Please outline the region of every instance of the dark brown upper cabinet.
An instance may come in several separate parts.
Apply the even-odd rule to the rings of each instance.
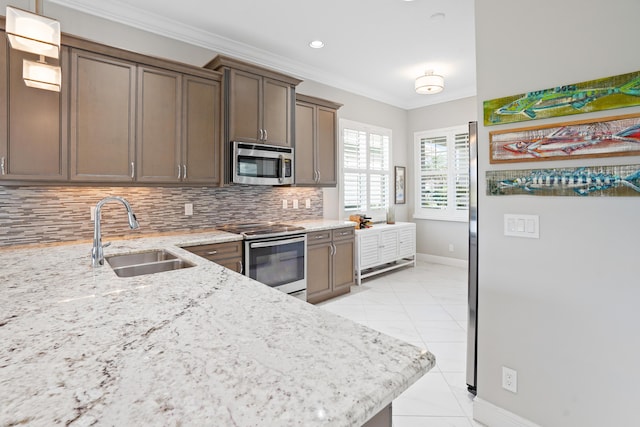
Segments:
[[[10,48],[4,32],[0,32],[0,114],[0,181],[63,181],[68,178],[67,161],[68,139],[67,135],[68,89],[69,85],[63,81],[61,92],[43,90],[26,86],[22,77],[23,59],[38,61],[35,55]],[[60,60],[46,58],[49,65],[58,65],[62,67],[63,78],[68,75],[69,50],[63,47]]]
[[[337,110],[343,105],[315,97],[296,94],[295,131],[296,148],[295,153],[296,158],[295,181],[298,186],[322,186],[333,187],[337,185],[337,129],[338,123]]]
[[[290,146],[294,146],[294,120],[295,86],[299,84],[301,80],[264,68],[223,56],[218,56],[204,67],[224,72],[225,100],[225,143],[232,141]]]
[[[134,182],[136,174],[135,148],[136,102],[136,63],[78,49],[72,49],[71,58],[71,102],[70,115],[71,163],[70,172],[72,181],[109,182]]]
[[[139,66],[138,70],[137,123],[136,153],[137,165],[136,181],[161,183],[184,182],[218,184],[220,179],[220,146],[219,142],[220,128],[219,124],[220,108],[220,82],[160,69]]]
[[[22,80],[22,58],[37,60],[26,53],[10,49],[6,37],[0,45],[0,182],[4,185],[20,185],[24,182],[63,182],[121,184],[137,183],[219,185],[222,171],[221,141],[222,131],[221,120],[222,74],[212,70],[139,54],[89,41],[70,35],[63,35],[61,60],[46,59],[48,63],[61,65],[63,77],[61,93],[26,87]]]
[[[182,77],[180,73],[143,66],[139,66],[137,82],[137,126],[136,147],[137,171],[136,180],[142,182],[179,182],[182,177],[181,142],[181,105]]]
[[[183,97],[182,107],[183,111],[182,132],[182,155],[183,167],[181,180],[188,182],[195,183],[220,184],[222,161],[220,140],[221,134],[221,81],[209,79],[188,75],[183,75]]]

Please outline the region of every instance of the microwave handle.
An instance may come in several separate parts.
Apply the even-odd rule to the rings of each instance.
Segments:
[[[250,248],[260,248],[277,246],[289,244],[294,243],[302,242],[306,240],[306,236],[294,238],[282,240],[277,240],[264,242],[260,242],[250,243]]]
[[[279,182],[283,182],[286,172],[286,165],[285,160],[283,155],[281,155],[279,156],[280,168],[280,173],[278,178],[279,180]]]

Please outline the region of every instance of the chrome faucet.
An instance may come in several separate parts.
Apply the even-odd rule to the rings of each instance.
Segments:
[[[103,248],[111,244],[102,245],[101,238],[101,233],[100,212],[101,208],[106,202],[113,201],[121,202],[126,207],[130,229],[136,229],[140,227],[129,203],[124,198],[116,196],[111,196],[105,198],[98,202],[95,209],[94,226],[94,234],[92,252],[91,254],[92,258],[92,267],[98,267],[104,264],[104,255]]]

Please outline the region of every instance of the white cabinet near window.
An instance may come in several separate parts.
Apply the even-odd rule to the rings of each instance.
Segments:
[[[357,284],[361,284],[362,279],[384,272],[410,265],[415,267],[416,259],[416,223],[398,223],[394,224],[374,224],[371,228],[356,230],[356,242],[357,262],[356,266]]]

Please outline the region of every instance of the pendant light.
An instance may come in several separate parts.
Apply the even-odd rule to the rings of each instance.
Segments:
[[[60,92],[61,84],[61,67],[49,65],[43,62],[36,62],[23,59],[23,78],[26,85],[30,87]]]
[[[434,74],[433,70],[429,70],[422,76],[418,77],[415,81],[415,91],[419,94],[435,94],[441,92],[444,88],[444,80],[443,76]]]
[[[39,61],[23,60],[23,78],[27,86],[59,92],[61,84],[61,67],[46,64],[45,57],[60,58],[60,22],[40,15],[43,0],[36,0],[36,14],[9,6],[6,9],[6,32],[12,48],[39,55]]]

